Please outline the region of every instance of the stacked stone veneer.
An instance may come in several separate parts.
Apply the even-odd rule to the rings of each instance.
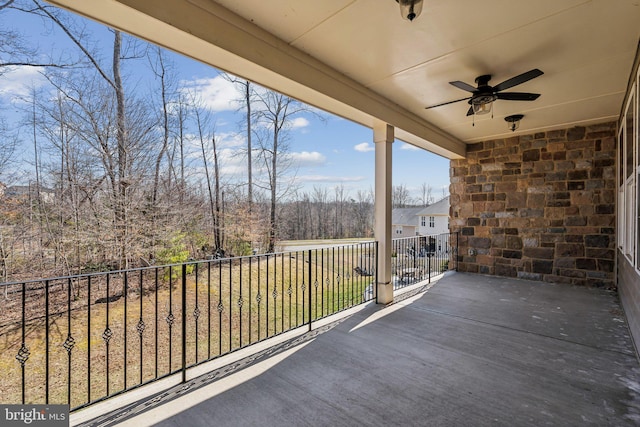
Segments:
[[[458,267],[461,271],[580,285],[614,288],[615,228],[615,167],[616,157],[615,122],[560,130],[488,141],[468,145],[467,158],[451,161],[451,232],[459,232]]]

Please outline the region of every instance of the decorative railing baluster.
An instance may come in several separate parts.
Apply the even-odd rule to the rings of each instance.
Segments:
[[[207,265],[207,359],[211,359],[211,264],[210,261]]]
[[[242,334],[243,330],[242,325],[242,317],[243,319],[242,310],[244,302],[242,295],[242,287],[243,283],[242,278],[242,257],[239,260],[239,284],[238,282],[239,295],[237,303],[239,311],[239,348],[243,348],[242,341]]]
[[[187,303],[186,299],[187,291],[187,264],[182,264],[181,269],[181,360],[182,382],[186,382],[186,370],[187,364],[186,360],[187,354]]]
[[[232,271],[232,260],[230,259],[228,260],[229,272],[229,278],[228,301],[228,305],[229,309],[228,310],[229,314],[228,321],[228,329],[229,335],[228,339],[229,343],[229,352],[233,351],[233,336],[232,332],[233,324],[233,315],[232,317],[233,309],[233,303],[232,298],[233,300],[232,284],[233,280],[232,279],[233,274]]]
[[[124,316],[123,331],[123,345],[124,349],[123,354],[123,388],[127,390],[127,370],[128,366],[127,359],[128,354],[127,329],[128,322],[127,321],[127,314],[128,292],[128,272],[125,270],[123,280],[123,289],[124,309],[123,318]]]
[[[22,312],[21,333],[22,335],[21,346],[16,357],[21,366],[22,387],[21,388],[21,400],[22,404],[26,404],[25,395],[25,364],[28,359],[30,355],[30,351],[26,345],[26,312],[25,314],[26,306],[25,302],[26,296],[26,283],[22,283]]]
[[[172,358],[173,349],[172,340],[173,335],[172,330],[173,324],[175,320],[175,317],[173,313],[173,291],[172,293],[173,285],[173,266],[169,266],[168,270],[169,274],[169,298],[168,313],[165,319],[167,323],[168,327],[168,341],[169,345],[168,354],[168,373],[171,373],[173,369]]]
[[[72,366],[71,353],[75,344],[75,340],[72,336],[71,329],[71,305],[72,283],[72,279],[69,277],[67,285],[67,336],[63,344],[63,346],[67,353],[68,359],[68,364],[67,397],[67,403],[71,406],[71,378]]]
[[[277,260],[278,259],[274,258],[274,278],[272,294],[271,295],[273,299],[273,335],[277,335],[277,299],[278,295],[276,277],[276,270]]]
[[[146,326],[143,320],[143,298],[144,294],[143,289],[143,270],[140,270],[139,275],[139,313],[140,313],[138,322],[136,326],[136,330],[139,336],[139,357],[140,361],[139,366],[139,383],[142,384],[143,382],[143,369],[144,365],[143,360],[143,334],[146,328]]]
[[[91,283],[92,276],[87,276],[87,326],[86,330],[87,348],[87,384],[86,388],[87,392],[87,396],[86,401],[87,403],[91,402],[91,368],[90,370],[91,362],[91,335],[92,331],[91,326],[91,309],[92,305],[91,298]],[[47,344],[48,342],[48,302],[47,304]],[[47,360],[47,373],[48,371],[48,358]],[[48,389],[47,387],[47,398],[48,400]],[[47,374],[47,384],[48,382],[48,372]],[[48,293],[48,285],[47,287],[47,295]],[[50,402],[46,401],[47,405]],[[47,353],[48,356],[48,350]]]
[[[261,339],[261,314],[260,316],[261,308],[261,302],[262,298],[261,293],[261,262],[262,256],[257,256],[258,263],[257,270],[258,276],[257,283],[257,287],[258,291],[256,297],[255,297],[258,308],[258,314],[257,318],[258,326],[257,324],[258,337],[258,341],[262,340]]]
[[[250,344],[252,341],[252,322],[253,314],[252,306],[253,308],[252,299],[252,290],[253,286],[252,277],[253,261],[253,257],[249,257],[248,260],[249,264],[248,273],[248,280],[249,284],[248,289],[249,294],[248,297],[249,312],[248,323],[249,321],[248,330],[248,340]]]
[[[194,344],[195,346],[195,364],[197,364],[199,360],[198,355],[198,350],[199,342],[198,344],[199,336],[199,328],[198,322],[200,315],[200,311],[198,297],[198,285],[199,271],[198,266],[200,265],[196,262],[194,267],[195,279],[194,289],[195,297],[195,305],[193,313],[194,320],[195,336]]]
[[[218,345],[219,343],[218,355],[222,355],[222,314],[224,310],[224,306],[222,302],[222,262],[220,259],[217,264],[218,264],[218,276],[219,280],[218,295],[218,302],[217,306],[218,316]]]
[[[324,266],[325,262],[324,249],[320,249],[321,255],[321,267],[320,271],[321,295],[321,316],[319,317],[324,317],[325,315],[325,308],[324,287],[325,289],[324,280],[324,274],[325,276]]]
[[[270,336],[269,331],[270,326],[269,315],[269,276],[270,278],[269,271],[269,259],[270,257],[268,253],[266,256],[266,263],[265,267],[266,271],[265,297],[266,301],[265,326],[266,331],[265,338],[267,338]]]
[[[284,326],[285,324],[284,320],[285,318],[285,293],[286,291],[288,295],[288,291],[289,290],[285,291],[285,277],[284,278],[285,273],[284,262],[285,256],[281,254],[280,260],[281,258],[281,278],[282,276],[281,283],[281,294],[280,292],[281,298],[281,332],[284,332],[285,328]]]
[[[113,333],[110,328],[109,323],[109,305],[110,297],[109,293],[110,283],[110,275],[108,272],[106,275],[106,305],[105,328],[102,337],[105,343],[105,349],[106,367],[105,371],[106,389],[106,395],[109,396],[109,371],[110,373],[109,364],[109,346]]]
[[[49,390],[50,385],[49,381],[50,375],[49,371],[50,367],[50,296],[50,281],[46,279],[45,284],[45,404],[49,404]],[[90,325],[88,321],[87,334],[89,337]],[[89,371],[88,373],[88,384],[90,384]],[[88,347],[88,353],[90,356],[90,347]],[[89,303],[87,307],[91,307]],[[88,387],[88,394],[90,391]]]
[[[311,288],[312,272],[312,262],[311,264],[312,259],[311,255],[312,251],[308,249],[308,255],[307,259],[308,265],[308,270],[307,283],[308,291],[307,289],[308,295],[308,319],[309,317],[308,323],[309,331],[311,331],[312,325],[312,292]],[[303,322],[304,320],[304,293],[305,289],[303,287]],[[304,254],[303,259],[304,261]],[[304,287],[304,280],[303,285]]]
[[[159,303],[158,299],[159,291],[158,287],[159,269],[157,266],[154,270],[154,279],[155,285],[154,289],[155,299],[154,297],[155,309],[154,313],[155,331],[155,367],[154,378],[157,379],[158,377],[159,353],[159,344],[158,340],[159,334],[158,335],[159,323]]]
[[[295,265],[295,290],[296,312],[296,317],[295,321],[296,323],[296,327],[300,325],[299,321],[299,317],[300,311],[298,308],[299,301],[298,296],[298,289],[299,285],[298,285],[300,277],[299,276],[299,271],[300,255],[302,255],[302,260],[304,263],[304,252],[297,252],[295,259],[296,260]],[[305,304],[301,304],[303,308]],[[304,302],[304,297],[303,300]],[[303,318],[304,320],[304,315]]]

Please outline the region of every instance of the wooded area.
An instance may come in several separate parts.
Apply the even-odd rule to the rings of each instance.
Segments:
[[[35,0],[5,1],[0,7],[3,22],[9,22],[13,14],[31,14],[42,18],[44,31],[59,31],[76,47],[59,57],[50,57],[29,44],[21,33],[0,25],[0,77],[17,67],[33,67],[46,78],[47,87],[35,88],[23,99],[19,122],[0,116],[0,281],[127,268],[141,265],[175,263],[192,259],[273,251],[279,239],[371,237],[373,226],[373,190],[351,193],[342,185],[332,188],[316,187],[310,192],[300,191],[296,181],[284,176],[291,165],[288,136],[294,119],[302,115],[323,115],[298,101],[233,76],[224,76],[237,87],[238,104],[245,117],[240,131],[245,145],[240,152],[246,165],[245,181],[228,179],[222,172],[215,117],[198,92],[187,86],[174,69],[166,51],[110,29],[110,42],[97,41],[79,18]],[[394,206],[425,205],[434,200],[429,185],[423,184],[421,200],[411,200],[405,186],[394,187]],[[152,83],[152,91],[135,90],[140,81],[131,80],[127,67],[144,67],[145,80]],[[27,150],[26,143],[34,153],[29,165],[16,168],[15,160]]]

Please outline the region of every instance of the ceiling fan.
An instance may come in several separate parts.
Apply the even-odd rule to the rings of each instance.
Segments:
[[[491,75],[482,75],[476,78],[477,88],[471,85],[461,81],[453,81],[448,83],[454,86],[465,91],[473,93],[470,97],[467,97],[426,107],[428,109],[446,105],[457,102],[468,100],[470,107],[466,115],[468,116],[476,114],[486,114],[491,111],[492,103],[496,100],[527,101],[534,101],[541,95],[539,94],[520,92],[502,92],[502,91],[524,83],[543,74],[541,70],[537,69],[533,69],[529,71],[516,76],[509,79],[492,87],[487,83],[491,80]]]

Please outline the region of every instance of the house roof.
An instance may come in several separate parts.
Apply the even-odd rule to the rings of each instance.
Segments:
[[[417,226],[419,225],[419,221],[418,212],[425,208],[423,207],[412,207],[408,208],[396,208],[392,210],[392,225]]]
[[[161,0],[116,0],[91,2],[83,0],[48,0],[102,22],[369,127],[386,122],[395,128],[395,138],[453,159],[466,155],[466,144],[487,140],[616,120],[621,111],[640,35],[640,7],[637,1],[585,0],[546,0],[509,2],[504,0],[425,2],[422,14],[412,22],[401,19],[398,3],[393,0],[334,0],[312,1],[286,0]],[[492,114],[466,116],[469,92],[449,82],[464,82],[474,87],[477,76],[492,75],[489,84],[493,86],[532,69],[541,69],[545,74],[504,91],[541,93],[534,102],[496,100]],[[515,114],[525,114],[518,130],[509,132],[504,117]],[[429,109],[424,107],[455,100],[461,101]]]
[[[34,192],[38,189],[36,185],[27,186],[23,185],[18,185],[12,186],[5,187],[5,195],[22,195],[27,194],[30,192]],[[54,191],[45,187],[40,186],[39,191],[43,193],[54,193]]]
[[[421,216],[449,216],[450,199],[449,195],[439,201],[432,204],[426,207],[420,208],[422,209],[415,214]]]

